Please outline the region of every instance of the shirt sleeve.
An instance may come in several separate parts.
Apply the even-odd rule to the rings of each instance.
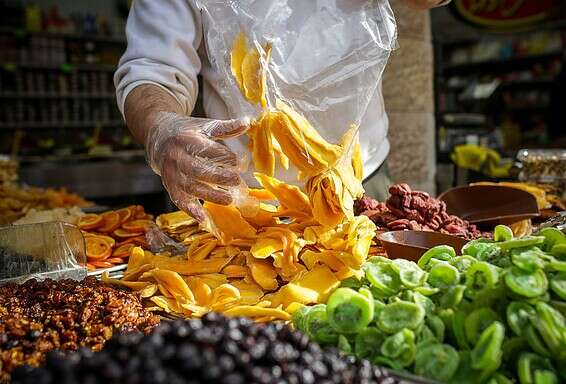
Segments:
[[[135,0],[132,5],[126,25],[127,48],[120,60],[118,68],[114,76],[118,106],[122,114],[124,113],[124,103],[129,92],[139,85],[144,84],[152,84],[162,87],[177,99],[183,108],[184,113],[189,114],[194,107],[198,92],[198,86],[197,75],[202,67],[197,51],[202,39],[202,28],[200,12],[190,0],[168,0],[164,1],[148,0]]]

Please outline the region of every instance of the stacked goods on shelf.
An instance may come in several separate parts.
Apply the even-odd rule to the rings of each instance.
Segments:
[[[217,314],[209,314],[202,319],[167,323],[163,322],[148,336],[143,337],[139,334],[115,336],[100,353],[93,354],[83,350],[65,357],[59,354],[51,354],[43,367],[34,369],[20,368],[13,374],[13,383],[43,383],[47,384],[63,382],[96,382],[213,383],[242,384],[247,383],[338,383],[342,384],[359,383],[410,383],[406,378],[402,379],[370,364],[367,360],[357,361],[329,349],[322,349],[302,334],[281,324],[258,325],[244,318],[227,318]]]
[[[99,268],[108,268],[114,265],[127,263],[133,248],[137,246],[148,247],[145,237],[146,230],[153,224],[153,216],[146,213],[142,206],[136,205],[114,211],[108,211],[101,214],[87,214],[79,218],[77,225],[83,232],[86,244],[87,266],[90,271]]]
[[[46,189],[31,187],[24,187],[9,183],[0,185],[0,225],[9,224],[25,216],[27,212],[33,209],[38,211],[56,208],[86,207],[92,204],[79,196],[69,192],[62,188],[58,190],[52,189]]]
[[[144,309],[137,295],[108,286],[90,277],[82,281],[68,280],[55,281],[47,279],[43,281],[29,280],[20,285],[9,283],[0,287],[0,382],[8,381],[11,370],[21,365],[37,366],[44,361],[46,353],[52,350],[75,351],[82,347],[87,347],[96,351],[102,349],[104,343],[112,337],[115,332],[149,332],[160,320]]]
[[[19,166],[17,162],[8,158],[9,157],[0,156],[0,185],[7,183],[12,183],[18,181],[18,170]]]
[[[335,345],[348,354],[399,370],[406,370],[441,382],[460,383],[557,383],[566,378],[563,367],[566,347],[566,235],[554,228],[543,229],[537,236],[514,238],[509,227],[499,226],[495,229],[494,240],[480,239],[470,241],[462,250],[462,256],[457,256],[453,248],[443,245],[430,249],[415,263],[403,259],[371,258],[363,265],[364,276],[347,279],[329,297],[327,303],[298,309],[293,316],[293,324],[314,340],[324,344]],[[388,255],[395,258],[403,255]]]
[[[368,216],[376,225],[379,231],[398,230],[410,229],[411,230],[436,231],[469,239],[477,238],[483,235],[474,225],[454,215],[449,215],[446,211],[446,205],[443,201],[433,198],[426,192],[414,191],[406,184],[399,184],[391,186],[389,190],[391,195],[384,204],[368,196],[364,196],[355,203],[355,213]]]

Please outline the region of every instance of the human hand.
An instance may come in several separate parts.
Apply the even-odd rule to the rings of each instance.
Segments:
[[[240,185],[240,177],[237,171],[238,161],[237,156],[224,145],[215,140],[225,139],[238,136],[244,133],[249,127],[249,119],[216,120],[197,118],[167,112],[163,112],[158,114],[154,125],[148,134],[146,140],[146,152],[149,163],[153,170],[162,177],[162,181],[171,199],[177,207],[189,213],[202,223],[207,218],[199,200],[200,199],[224,205],[232,203],[232,198],[227,188]]]

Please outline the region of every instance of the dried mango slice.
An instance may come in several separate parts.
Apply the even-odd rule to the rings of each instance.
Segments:
[[[293,283],[301,287],[316,291],[319,295],[318,302],[326,302],[327,298],[334,289],[337,288],[340,282],[329,268],[325,265],[320,265],[294,279],[292,282]]]
[[[247,53],[247,40],[245,34],[241,31],[236,37],[233,43],[231,54],[231,71],[241,91],[244,93],[242,69],[242,65],[245,57]]]
[[[251,198],[252,197],[262,201],[273,201],[277,199],[275,195],[273,194],[268,190],[264,188],[249,188],[248,192]]]
[[[259,173],[254,173],[254,176],[262,186],[276,196],[278,201],[280,202],[283,207],[295,210],[301,212],[310,213],[311,211],[310,203],[307,195],[302,192],[298,187],[287,184],[267,175]]]
[[[205,202],[204,207],[213,219],[214,224],[219,231],[225,244],[229,244],[233,239],[252,239],[256,237],[256,231],[242,216],[236,207],[232,206],[225,206],[216,204],[209,202]]]
[[[261,260],[256,260],[249,263],[251,275],[256,283],[260,285],[263,289],[268,290],[274,290],[278,288],[277,273],[271,264],[265,261]]]
[[[248,101],[255,104],[260,102],[262,93],[261,84],[261,70],[260,53],[255,46],[248,50],[242,62],[241,68],[242,74],[242,81],[244,93],[245,96]]]
[[[227,316],[245,316],[254,318],[255,317],[268,317],[276,319],[281,320],[287,321],[291,319],[291,315],[283,310],[282,309],[259,307],[257,306],[241,305],[230,309],[223,313]]]
[[[290,162],[306,175],[310,176],[315,175],[323,171],[329,167],[329,163],[311,146],[311,142],[307,141],[301,129],[297,127],[285,113],[278,111],[264,115],[263,119],[268,119],[270,130],[280,145],[285,155],[289,158]]]
[[[126,281],[119,279],[110,278],[108,271],[104,271],[101,276],[101,280],[105,283],[110,284],[122,286],[130,289],[136,291],[140,291],[152,283],[146,282],[130,281]]]
[[[196,304],[200,306],[208,306],[210,302],[212,295],[212,291],[211,287],[204,282],[201,278],[192,276],[185,279],[186,283],[194,294]]]
[[[144,264],[137,268],[125,272],[123,278],[122,276],[122,280],[127,281],[135,281],[140,279],[143,274],[155,268],[150,264]]]
[[[271,59],[272,45],[271,43],[267,43],[264,49],[265,51],[265,63],[263,63],[261,73],[261,93],[260,102],[261,106],[265,109],[267,108],[267,67]]]
[[[265,259],[272,255],[276,252],[283,250],[284,245],[282,239],[280,238],[260,237],[252,247],[250,251],[255,258],[260,259]]]
[[[141,298],[148,298],[152,296],[156,293],[158,289],[158,285],[156,284],[149,284],[144,288],[139,291],[139,294]]]
[[[319,302],[319,293],[311,289],[303,287],[293,283],[289,283],[284,286],[273,296],[272,301],[272,306],[277,306],[281,305],[285,308],[294,302],[302,304],[314,304]]]
[[[173,230],[179,227],[186,227],[198,224],[196,220],[187,213],[183,211],[174,211],[176,212],[165,213],[156,217],[155,222],[159,228],[166,228],[170,230]]]
[[[234,265],[229,265],[222,270],[222,273],[229,277],[230,278],[241,278],[246,276],[250,273],[248,268],[244,266]]]
[[[202,281],[213,289],[217,288],[219,286],[228,282],[228,280],[226,276],[222,274],[218,273],[209,273],[205,274],[201,274],[198,276]]]
[[[216,247],[219,241],[215,240],[210,240],[196,249],[193,253],[189,254],[189,257],[191,261],[200,261],[205,259]]]
[[[355,143],[354,149],[352,155],[352,167],[356,178],[361,181],[363,180],[363,160],[361,151],[361,147],[359,141]]]
[[[254,166],[257,171],[272,177],[275,170],[275,157],[272,142],[272,138],[269,126],[269,119],[261,119],[253,122],[248,132],[249,142],[249,146],[251,150]]]
[[[279,156],[279,160],[281,165],[285,170],[289,170],[289,158],[284,154],[280,144],[279,143],[276,139],[276,138],[272,136],[271,138],[272,140],[272,146],[275,153]]]
[[[192,302],[194,302],[195,298],[192,292],[187,284],[180,275],[176,272],[169,270],[154,269],[151,273],[152,275],[158,283],[164,286],[174,295],[180,295],[188,299]]]
[[[260,286],[255,283],[248,283],[243,280],[239,280],[237,281],[233,281],[231,284],[238,289],[240,293],[240,297],[239,302],[242,304],[251,305],[255,305],[261,300],[264,295],[264,293]]]
[[[222,284],[213,290],[212,295],[211,302],[213,303],[218,302],[222,302],[227,300],[238,299],[240,298],[240,291],[234,286],[230,284]]]
[[[336,255],[336,251],[325,251],[317,252],[310,250],[305,250],[300,257],[302,261],[309,270],[311,270],[318,264],[325,264],[330,267],[334,271],[338,271],[345,267],[345,265]]]
[[[277,224],[276,217],[278,213],[278,208],[273,205],[260,202],[259,205],[259,209],[255,216],[251,217],[246,217],[246,220],[253,226],[258,229],[263,227],[267,227],[272,226]]]
[[[313,148],[318,156],[326,161],[326,163],[330,166],[335,163],[341,154],[341,150],[339,146],[327,142],[310,123],[309,121],[281,100],[276,100],[276,108],[286,114],[291,120],[296,128],[300,130],[304,140],[308,142]]]
[[[346,213],[342,198],[343,194],[343,186],[341,180],[333,170],[328,170],[308,180],[306,187],[311,202],[313,207],[312,211],[315,219],[323,225],[330,227],[334,227],[341,223],[346,217]],[[352,206],[353,209],[353,201]]]

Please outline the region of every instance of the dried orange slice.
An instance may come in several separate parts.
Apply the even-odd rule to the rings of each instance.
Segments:
[[[146,215],[145,211],[143,207],[144,206],[138,205],[133,206],[133,207],[135,211],[134,218],[137,219],[141,218],[141,217]]]
[[[140,231],[133,232],[120,228],[116,229],[113,233],[114,236],[120,239],[126,239],[136,237],[144,234],[142,233],[144,232]]]
[[[120,225],[120,218],[119,214],[113,211],[109,211],[102,214],[102,216],[104,220],[104,224],[100,227],[98,229],[99,233],[100,232],[106,233],[111,232],[118,228]]]
[[[97,268],[106,268],[113,267],[113,264],[110,263],[106,261],[93,261],[89,263]]]
[[[103,219],[100,215],[96,214],[87,214],[85,215],[80,217],[77,223],[77,225],[80,229],[85,230],[92,230],[96,229],[102,225],[103,223]]]
[[[135,246],[135,244],[131,243],[127,243],[129,244],[125,244],[121,245],[114,250],[112,254],[112,258],[116,258],[129,257],[132,250]]]
[[[130,220],[133,215],[133,210],[132,210],[128,208],[125,208],[115,211],[120,217],[120,223],[122,224]]]
[[[90,264],[92,261],[99,260],[97,261],[103,260],[109,257],[112,253],[112,248],[106,240],[97,236],[89,237],[85,238],[86,249],[86,253]]]
[[[116,240],[112,237],[105,235],[94,235],[105,240],[110,246],[112,248],[115,246],[116,242]]]
[[[89,271],[95,270],[96,268],[95,266],[90,263],[87,263],[86,266]]]
[[[120,257],[114,257],[106,259],[106,262],[116,265],[118,264],[122,264],[126,263],[125,259]]]
[[[122,225],[122,229],[126,230],[130,232],[145,232],[145,231],[153,222],[152,220],[144,219],[137,219],[139,220],[134,220],[126,223]]]
[[[148,245],[146,240],[145,235],[141,235],[133,238],[131,238],[133,244],[135,244],[141,246],[146,246]]]

